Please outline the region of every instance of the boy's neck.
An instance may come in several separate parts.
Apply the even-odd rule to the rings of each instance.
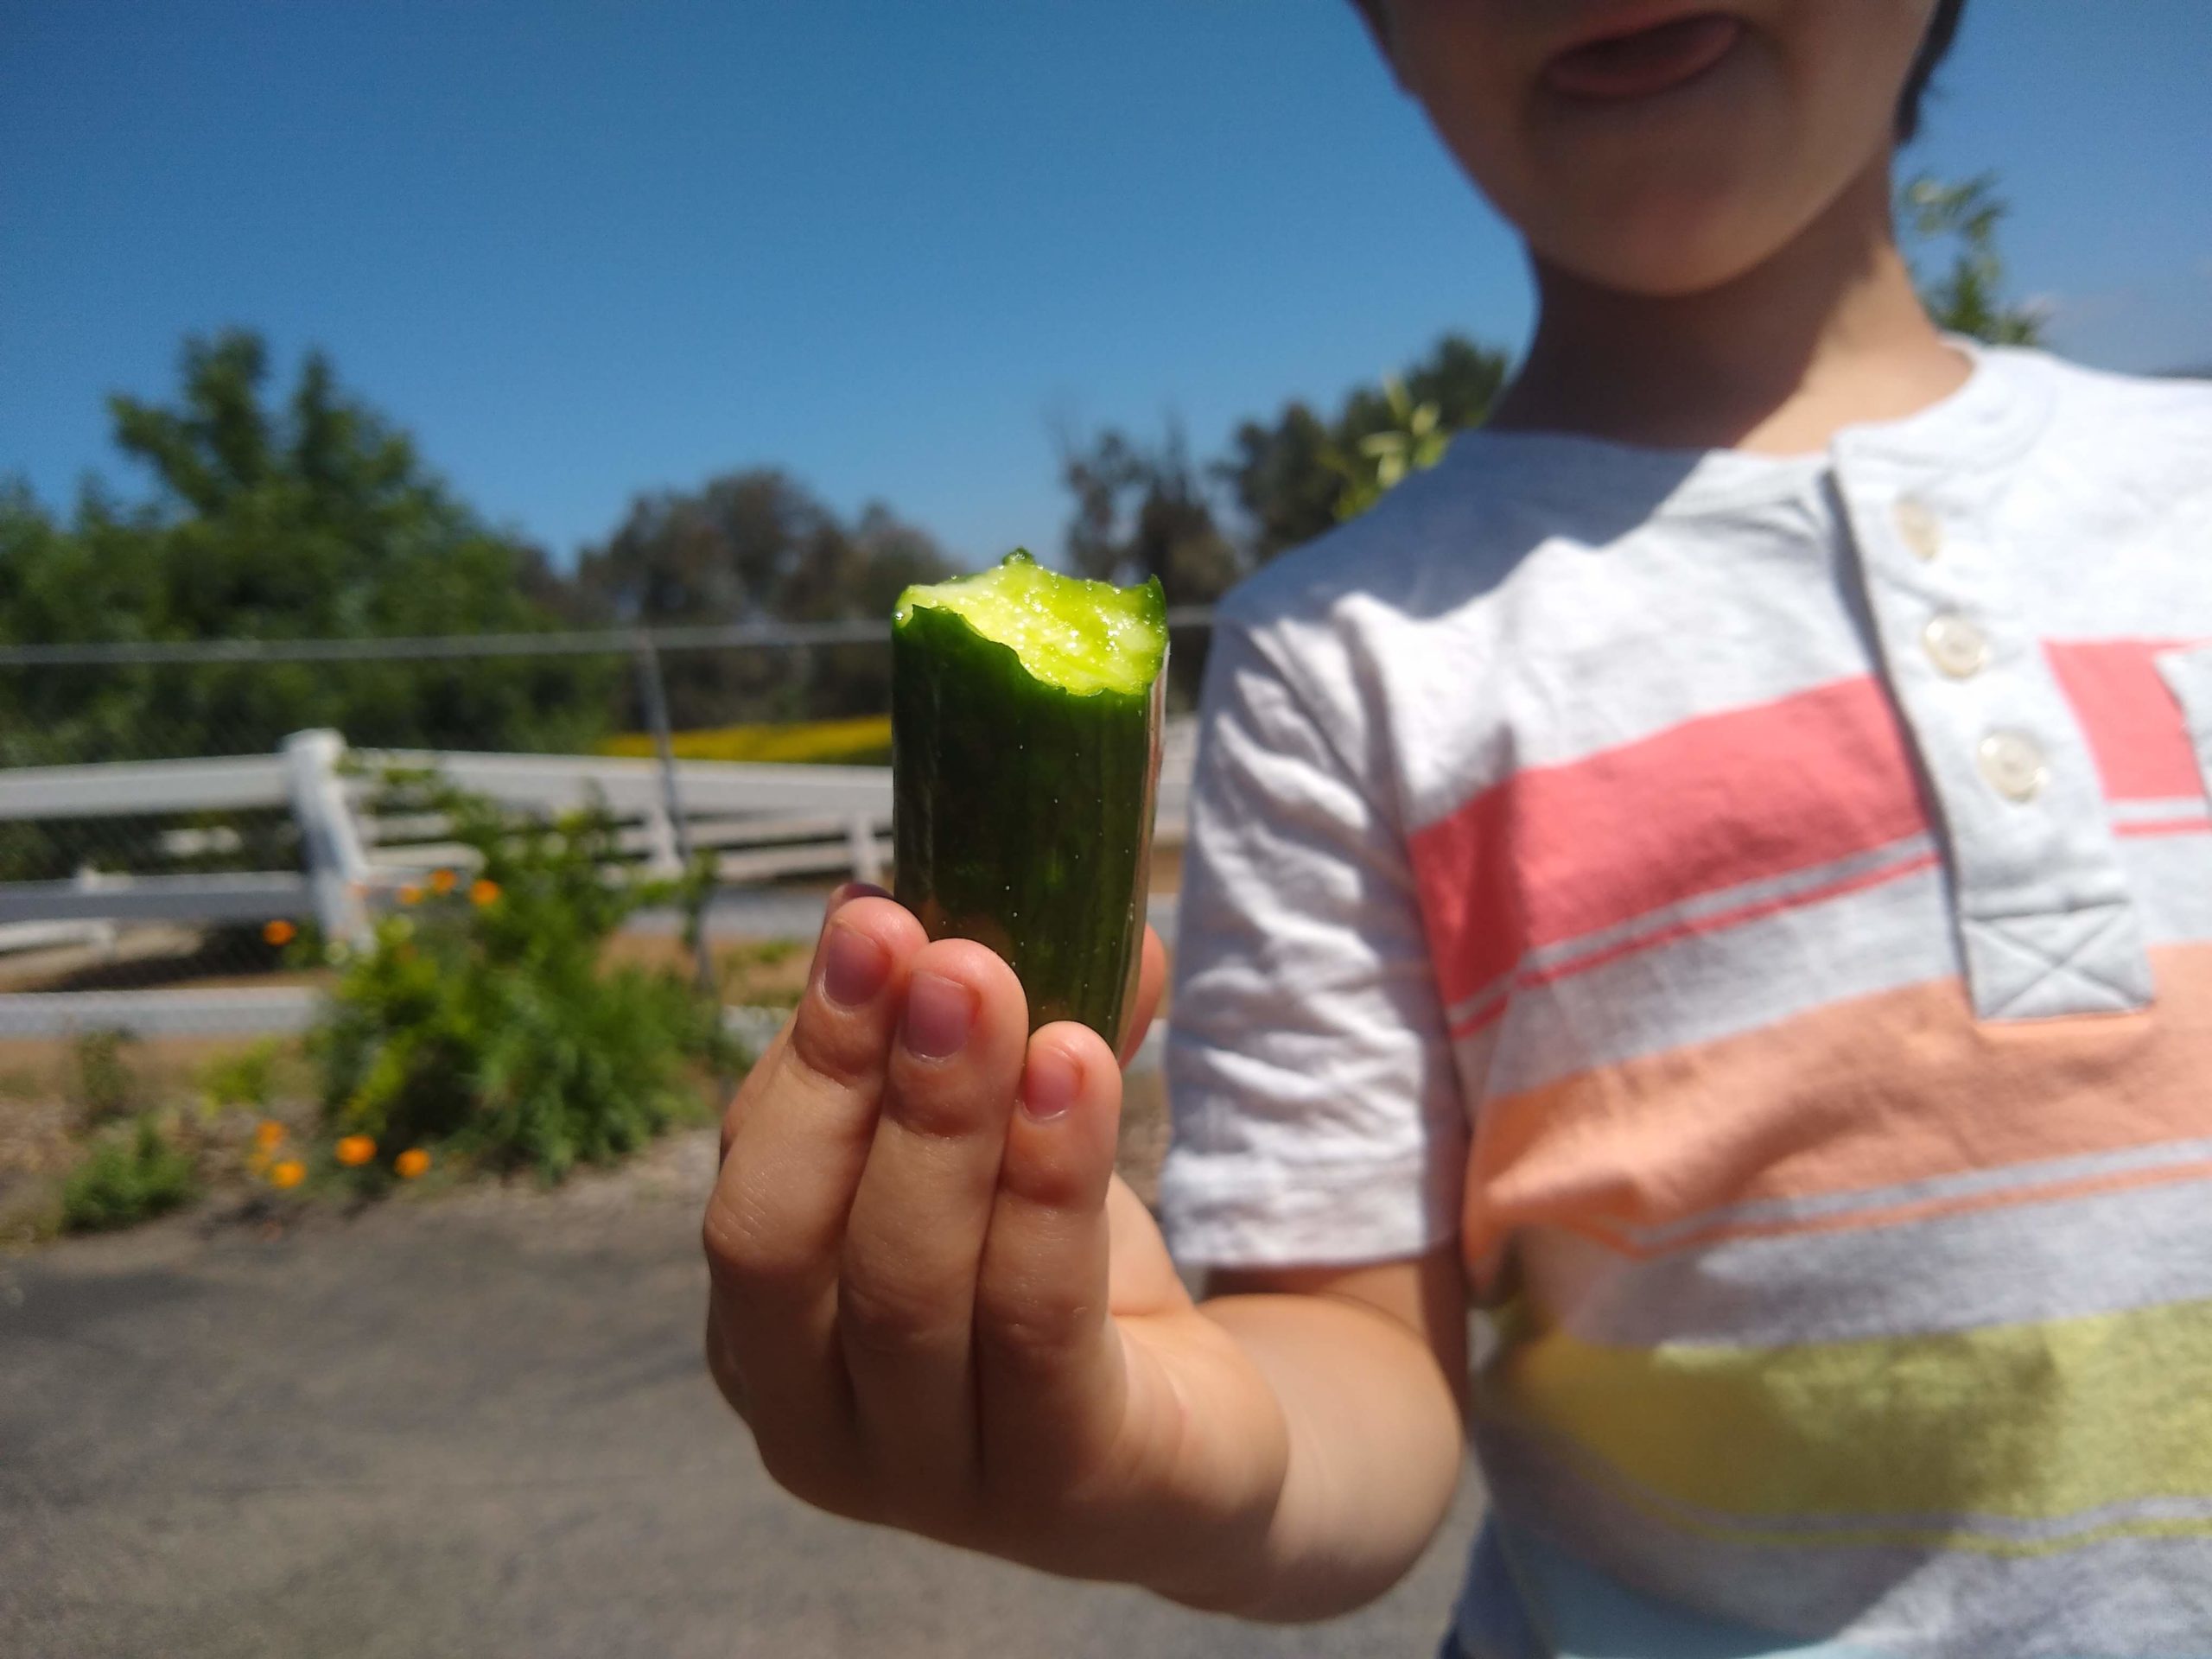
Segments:
[[[1638,445],[1792,454],[1820,450],[1843,425],[1902,418],[1955,391],[1970,372],[1967,359],[1942,339],[1918,299],[1891,228],[1889,172],[1885,156],[1774,257],[1713,290],[1658,298],[1596,286],[1537,260],[1540,321],[1529,353],[1491,417],[1495,429],[1557,430]]]

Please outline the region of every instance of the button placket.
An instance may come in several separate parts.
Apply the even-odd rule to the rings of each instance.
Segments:
[[[1974,499],[1975,480],[1947,477],[1941,486],[1911,476],[1894,460],[1838,443],[1836,480],[1857,551],[1855,570],[1904,728],[1915,745],[1946,838],[1961,950],[1977,1014],[1982,1018],[2033,1017],[2142,1006],[2151,995],[2149,967],[2117,855],[2094,760],[2037,639],[2014,608],[1989,527],[1994,503]]]

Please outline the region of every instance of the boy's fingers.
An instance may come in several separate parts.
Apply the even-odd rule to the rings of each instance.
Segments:
[[[1166,951],[1156,931],[1147,924],[1142,937],[1140,976],[1130,1021],[1117,1059],[1124,1067],[1133,1059],[1152,1021],[1166,983],[1167,970]]]
[[[708,1206],[704,1233],[713,1282],[714,1329],[730,1367],[742,1372],[758,1429],[761,1414],[782,1410],[818,1424],[824,1408],[842,1400],[836,1364],[835,1290],[847,1213],[874,1138],[887,1061],[912,962],[924,943],[920,926],[908,912],[886,899],[862,899],[849,906],[830,924],[782,1054],[760,1068]]]
[[[975,1281],[1027,1035],[1027,1000],[1012,970],[984,945],[952,938],[929,945],[913,957],[900,1036],[890,1058],[882,1113],[847,1224],[836,1315],[858,1421],[877,1473],[899,1501],[937,1507],[957,1502],[973,1483],[974,1426],[970,1344]]]
[[[1104,1206],[1114,1166],[1121,1094],[1120,1071],[1105,1043],[1084,1026],[1065,1021],[1042,1028],[1029,1041],[1020,1102],[1013,1116],[977,1281],[975,1338],[984,1479],[996,1489],[1057,1488],[1103,1456],[1122,1417],[1122,1371],[1117,1336],[1108,1321],[1109,1231]]]
[[[876,883],[855,880],[842,883],[835,888],[825,901],[824,923],[844,904],[856,898],[866,896],[889,898],[893,895],[886,889]]]
[[[798,1011],[795,1008],[758,1056],[721,1114],[721,1157],[730,1157],[730,1144],[762,1090],[770,1088],[788,1048]],[[860,898],[876,898],[890,904],[892,897],[872,882],[849,880],[830,895],[823,907],[823,925],[814,939],[814,964],[807,969],[807,989],[817,986],[826,965],[822,949],[840,910]],[[895,935],[921,940],[920,925],[907,930],[871,907],[879,927],[889,927]]]

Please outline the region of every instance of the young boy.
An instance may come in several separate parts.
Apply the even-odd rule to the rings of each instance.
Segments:
[[[1369,15],[1398,78],[1530,251],[1541,304],[1536,338],[1492,423],[1347,529],[1267,569],[1223,606],[1209,665],[1169,1057],[1177,1137],[1162,1183],[1167,1233],[1216,1294],[1194,1305],[1142,1206],[1113,1180],[1116,1058],[1080,1027],[1027,1031],[1020,986],[982,946],[938,942],[881,896],[841,896],[799,1013],[734,1103],[706,1237],[715,1276],[709,1358],[776,1478],[811,1503],[1066,1573],[1138,1582],[1191,1605],[1277,1620],[1322,1618],[1371,1599],[1414,1561],[1447,1507],[1470,1428],[1493,1502],[1445,1651],[1462,1655],[2173,1655],[2212,1652],[2212,391],[2134,383],[1942,338],[1918,305],[1891,237],[1889,159],[1958,12],[1933,0],[1758,0],[1704,12],[1662,1],[1374,0]],[[1468,1303],[1488,1312],[1471,1381]]]

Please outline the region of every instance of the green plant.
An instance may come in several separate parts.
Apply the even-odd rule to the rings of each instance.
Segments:
[[[283,1047],[279,1039],[264,1039],[240,1050],[227,1052],[210,1058],[200,1070],[200,1083],[205,1097],[216,1107],[264,1109],[273,1096],[276,1070]]]
[[[310,1049],[320,1067],[327,1126],[338,1134],[368,1136],[378,1150],[364,1177],[391,1169],[399,1154],[435,1143],[494,1166],[527,1166],[554,1180],[579,1163],[613,1159],[700,1107],[699,1068],[728,1069],[734,1059],[716,1003],[669,971],[601,967],[601,946],[639,906],[681,899],[696,909],[699,882],[650,881],[623,876],[616,825],[601,807],[545,822],[511,813],[429,777],[394,775],[386,779],[387,810],[442,816],[450,839],[473,849],[479,873],[467,883],[448,875],[403,892],[403,908],[377,922],[372,945],[348,957]]]
[[[138,1087],[126,1053],[135,1039],[128,1031],[101,1028],[79,1032],[72,1045],[72,1095],[86,1124],[96,1127],[127,1116],[137,1103]]]
[[[772,969],[790,961],[805,949],[801,941],[789,938],[766,938],[745,942],[730,947],[721,953],[721,960],[725,971],[745,976],[755,970]]]
[[[1390,375],[1382,381],[1386,423],[1360,437],[1349,451],[1332,448],[1324,458],[1345,480],[1334,511],[1340,522],[1363,513],[1411,472],[1427,469],[1442,458],[1452,434],[1442,423],[1440,408],[1434,402],[1414,403],[1403,381]]]
[[[1924,250],[1949,238],[1955,242],[1951,264],[1939,276],[1916,270],[1923,298],[1935,321],[1945,329],[1998,345],[2035,346],[2042,340],[2048,312],[2031,302],[2013,302],[2004,298],[2005,270],[1996,241],[1997,226],[2009,212],[2009,205],[1997,191],[1995,175],[1986,173],[1961,183],[1949,183],[1923,175],[1910,181],[1899,194],[1900,218]]]
[[[188,1153],[172,1144],[151,1116],[141,1116],[131,1128],[104,1135],[66,1178],[62,1193],[62,1225],[71,1231],[104,1230],[130,1225],[180,1206],[194,1198],[199,1188],[193,1160]]]
[[[734,944],[718,953],[717,963],[724,1001],[758,1007],[795,1007],[803,996],[804,984],[785,982],[789,978],[776,972],[805,948],[800,941],[779,938],[749,941]]]

